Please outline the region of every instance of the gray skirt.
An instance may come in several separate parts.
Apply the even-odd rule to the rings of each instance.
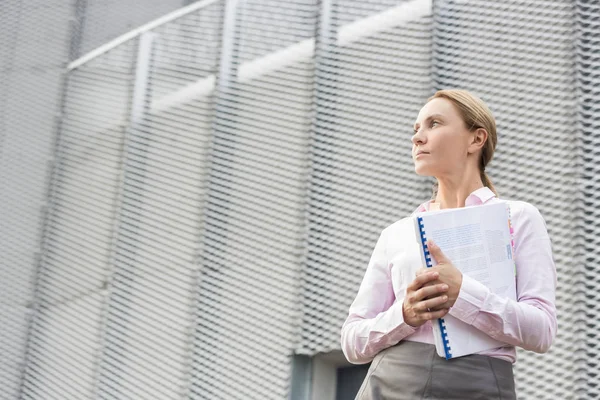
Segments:
[[[374,358],[355,400],[403,400],[426,399],[460,400],[481,399],[492,400],[496,399],[511,400],[516,399],[512,363],[492,357],[477,355],[471,355],[449,360],[439,357],[436,352],[434,345],[407,341],[401,341],[400,343],[382,351]]]

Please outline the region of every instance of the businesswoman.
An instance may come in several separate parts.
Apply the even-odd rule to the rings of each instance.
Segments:
[[[510,205],[514,232],[513,251],[516,268],[517,301],[498,296],[474,279],[462,274],[432,242],[430,250],[439,265],[426,270],[422,268],[418,245],[399,221],[383,230],[375,247],[359,290],[341,330],[341,345],[346,358],[354,364],[372,363],[357,396],[360,400],[441,399],[516,399],[512,366],[516,360],[516,346],[539,353],[546,352],[554,340],[557,328],[555,301],[556,273],[545,223],[537,208],[527,202],[500,200],[485,170],[493,155],[497,141],[495,120],[490,110],[479,98],[464,90],[442,90],[431,97],[418,114],[412,139],[412,152],[416,174],[436,177],[433,198],[416,208],[415,213],[429,210],[475,206],[505,201]],[[446,315],[451,315],[505,344],[495,349],[450,360],[439,357],[435,350],[431,321]]]

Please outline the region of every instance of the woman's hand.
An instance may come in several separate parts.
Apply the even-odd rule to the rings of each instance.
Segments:
[[[448,285],[437,282],[440,277],[440,272],[427,270],[421,273],[408,285],[406,295],[403,304],[403,309],[404,321],[409,325],[413,327],[417,327],[430,320],[441,318],[448,312],[447,308],[441,307],[449,300],[445,293],[448,289]]]
[[[417,271],[417,277],[427,273],[433,272],[438,273],[439,279],[428,281],[427,285],[434,285],[445,284],[448,286],[448,290],[444,295],[448,300],[430,309],[437,310],[448,309],[454,305],[459,294],[462,283],[462,274],[443,253],[439,247],[429,239],[427,245],[431,256],[437,261],[437,265],[431,268],[423,268]],[[434,296],[440,297],[440,293]]]

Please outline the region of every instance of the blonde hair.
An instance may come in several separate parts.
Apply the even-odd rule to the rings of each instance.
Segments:
[[[448,90],[439,90],[426,101],[428,102],[436,98],[443,98],[452,102],[458,110],[465,124],[471,132],[477,129],[483,128],[487,131],[488,137],[482,149],[479,165],[480,175],[483,185],[489,187],[497,196],[498,194],[485,170],[486,167],[492,159],[496,147],[497,141],[496,123],[493,115],[490,109],[480,98],[465,90],[450,89]],[[434,185],[432,199],[436,198],[438,186],[437,181]]]

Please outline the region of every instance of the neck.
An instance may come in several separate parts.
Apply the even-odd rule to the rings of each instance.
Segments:
[[[463,171],[462,175],[451,177],[438,177],[438,191],[435,200],[435,202],[440,204],[440,209],[451,208],[455,208],[464,207],[467,197],[474,191],[484,186],[478,171],[467,173],[467,171]]]

